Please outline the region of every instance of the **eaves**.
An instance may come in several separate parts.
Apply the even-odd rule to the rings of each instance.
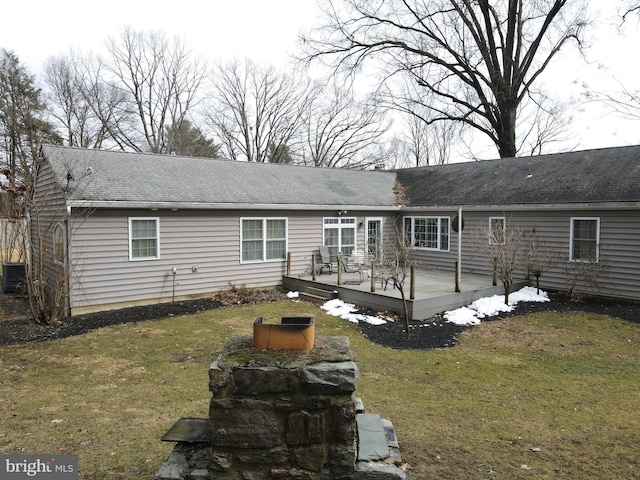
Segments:
[[[460,208],[466,211],[481,211],[488,210],[493,211],[497,210],[520,211],[568,210],[636,210],[640,209],[640,201],[618,202],[611,201],[607,202],[558,203],[522,204],[495,204],[473,205],[441,205],[419,206],[402,206],[402,212],[412,213],[417,212],[441,211],[446,210],[456,211]]]
[[[339,210],[347,211],[349,210],[360,211],[382,211],[397,212],[401,210],[401,206],[379,205],[360,205],[310,204],[267,204],[245,203],[204,203],[182,202],[148,202],[71,200],[66,203],[71,208],[106,209],[138,209],[161,210],[268,210],[298,211]]]

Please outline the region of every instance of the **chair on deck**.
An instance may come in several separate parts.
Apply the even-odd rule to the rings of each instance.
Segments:
[[[345,273],[358,273],[360,280],[358,283],[362,283],[362,281],[368,277],[367,271],[363,269],[365,262],[364,255],[360,256],[355,252],[351,257],[347,258],[343,256],[341,258],[341,262],[342,268]],[[357,283],[347,281],[346,283]]]
[[[326,246],[321,246],[319,247],[321,263],[319,273],[322,274],[324,268],[328,268],[330,275],[332,272],[332,268],[331,257],[329,252],[329,248]]]

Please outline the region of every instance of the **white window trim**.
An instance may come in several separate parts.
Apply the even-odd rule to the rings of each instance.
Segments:
[[[354,241],[353,248],[355,253],[358,245],[358,240],[357,217],[344,217],[340,216],[338,217],[323,217],[323,245],[327,246],[326,241],[326,229],[338,229],[338,254],[343,254],[342,249],[344,245],[342,241],[343,229],[352,229],[354,233]],[[337,223],[327,223],[327,220],[337,220]],[[330,247],[334,247],[334,245],[329,245]]]
[[[408,216],[403,218],[406,220],[410,220],[410,245],[412,245],[414,249],[423,251],[444,252],[450,252],[451,246],[451,224],[452,222],[450,217],[446,215],[442,216]],[[415,219],[437,219],[438,223],[437,242],[438,246],[436,248],[415,246],[416,241],[415,234]],[[441,229],[443,219],[447,219],[449,228],[448,231],[448,244],[446,250],[441,247],[442,234]]]
[[[504,245],[506,240],[506,230],[507,226],[506,221],[506,217],[502,216],[494,216],[489,218],[489,245]],[[502,220],[502,242],[498,243],[493,242],[493,222],[497,220]]]
[[[570,228],[569,251],[569,261],[579,263],[599,263],[600,243],[600,217],[570,217]],[[596,237],[595,262],[591,262],[585,259],[575,259],[574,254],[574,220],[583,220],[596,221]]]
[[[240,217],[240,264],[246,264],[265,263],[286,261],[286,257],[288,250],[288,217]],[[243,255],[243,222],[246,220],[258,220],[262,221],[262,231],[263,235],[262,240],[262,259],[258,260],[244,260]],[[285,253],[284,258],[266,259],[267,245],[266,225],[268,221],[272,221],[275,220],[281,220],[285,222],[285,235],[284,239],[285,243]]]
[[[365,217],[364,222],[364,234],[365,252],[369,255],[369,247],[368,222],[373,221],[380,222],[380,237],[378,240],[378,246],[381,256],[383,251],[384,243],[384,217]]]
[[[155,260],[160,258],[160,217],[129,217],[128,222],[128,229],[129,251],[129,261],[140,261]],[[155,236],[156,242],[156,256],[148,257],[133,257],[133,251],[132,244],[133,246],[132,231],[132,222],[141,220],[147,221],[151,220],[155,220],[156,230]]]

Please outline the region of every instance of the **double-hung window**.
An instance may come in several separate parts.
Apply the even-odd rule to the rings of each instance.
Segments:
[[[159,238],[159,218],[153,217],[144,217],[142,218],[129,218],[129,258],[131,261],[136,260],[143,260],[156,259],[160,257]]]
[[[241,263],[272,261],[282,260],[286,259],[287,243],[287,220],[283,218],[242,218],[241,223]]]
[[[599,229],[600,218],[571,218],[570,260],[578,262],[598,262],[599,254]]]
[[[404,229],[407,242],[414,247],[420,249],[447,251],[449,250],[450,227],[450,217],[405,217],[404,222]]]
[[[323,219],[323,244],[329,248],[329,252],[332,259],[336,259],[339,253],[348,258],[354,253],[356,240],[356,218],[350,217],[329,217]]]

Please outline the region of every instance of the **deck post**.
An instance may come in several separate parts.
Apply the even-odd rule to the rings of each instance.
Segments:
[[[372,260],[371,265],[371,280],[370,278],[371,283],[371,287],[370,289],[371,293],[375,293],[376,289],[376,262]]]
[[[456,263],[456,281],[455,292],[461,292],[461,274],[462,252],[462,232],[463,226],[462,209],[460,206],[458,209],[458,214],[457,218],[458,222],[457,228],[458,240],[458,259]]]
[[[286,261],[286,275],[289,276],[290,276],[291,268],[291,252],[287,252]]]
[[[316,267],[317,269],[316,262],[316,256],[314,255],[312,255],[312,280],[315,281],[316,281]]]
[[[410,270],[410,300],[414,300],[415,298],[415,277],[416,269],[415,265],[411,265]]]
[[[339,255],[337,259],[337,270],[338,268],[337,275],[337,285],[342,285],[342,259],[340,255]]]

